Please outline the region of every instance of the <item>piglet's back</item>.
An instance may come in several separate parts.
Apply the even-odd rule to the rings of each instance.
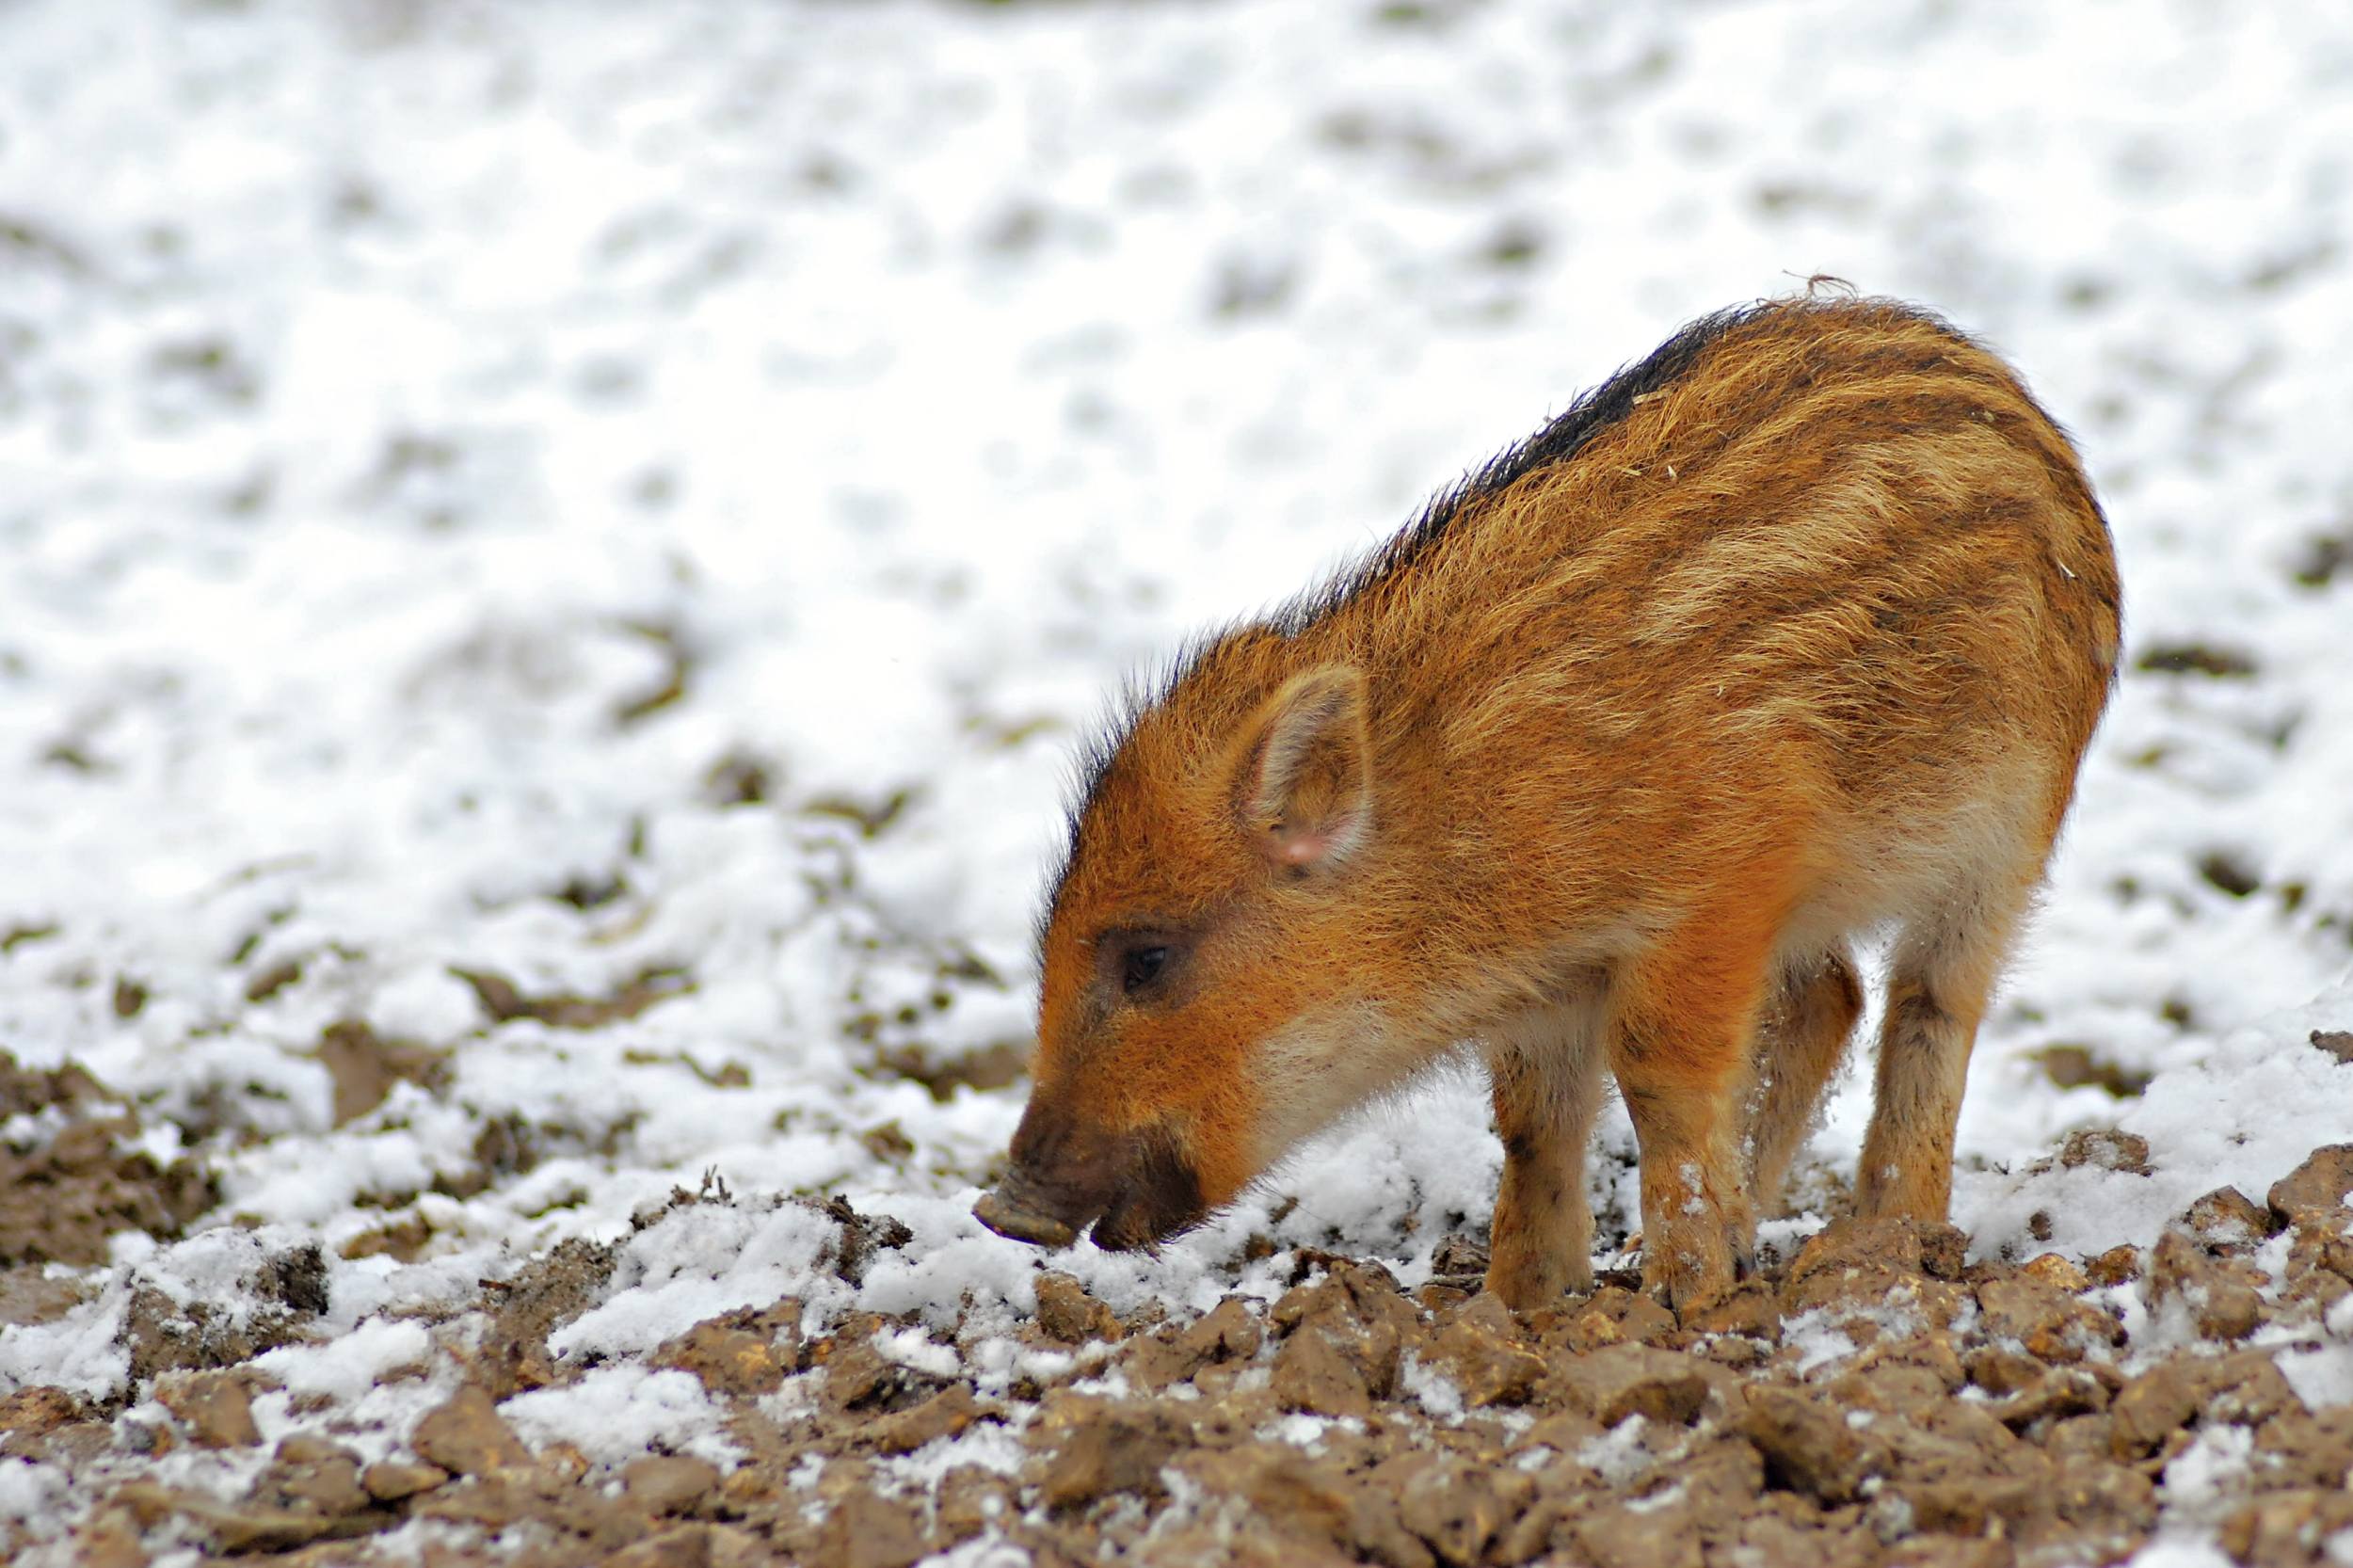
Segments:
[[[1221,733],[1295,670],[1347,664],[1364,670],[1385,824],[1432,847],[1473,824],[1479,844],[1531,855],[1574,840],[1578,854],[1551,856],[1566,880],[1603,899],[1632,897],[1635,865],[1672,877],[1768,840],[1798,847],[1829,878],[1860,858],[1945,861],[1987,794],[2031,797],[2035,821],[2055,829],[2112,678],[2118,651],[2118,582],[2106,529],[2068,440],[2000,360],[1929,314],[1881,300],[1796,300],[1754,306],[1701,320],[1447,493],[1369,561],[1273,618],[1209,646],[1129,741],[1177,773],[1190,738]]]

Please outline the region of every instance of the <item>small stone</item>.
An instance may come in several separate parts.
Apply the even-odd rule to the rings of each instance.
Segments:
[[[1903,1504],[1903,1528],[1907,1535],[1913,1531],[1961,1537],[1984,1536],[1991,1527],[2008,1531],[2035,1514],[2045,1500],[2032,1481],[1981,1475],[1956,1480],[1909,1482],[1881,1497]]]
[[[389,1460],[368,1465],[360,1476],[361,1486],[377,1502],[394,1502],[439,1487],[450,1480],[450,1473],[435,1464],[394,1460]]]
[[[1947,1281],[1959,1281],[1967,1267],[1968,1237],[1961,1228],[1948,1223],[1922,1224],[1919,1228],[1922,1270],[1932,1278]]]
[[[714,1395],[755,1395],[776,1392],[788,1372],[771,1339],[716,1321],[696,1324],[685,1335],[661,1347],[655,1364],[694,1373]]]
[[[1048,1336],[1061,1342],[1074,1345],[1095,1340],[1114,1340],[1121,1336],[1122,1327],[1109,1307],[1090,1295],[1076,1278],[1066,1273],[1050,1271],[1039,1272],[1035,1282],[1037,1323]]]
[[[280,1498],[291,1505],[325,1514],[349,1514],[367,1509],[373,1500],[360,1484],[360,1458],[355,1451],[315,1433],[296,1433],[279,1442],[272,1467],[263,1477],[263,1485],[273,1485]]]
[[[1570,1339],[1572,1349],[1590,1349],[1621,1342],[1654,1344],[1679,1332],[1680,1325],[1673,1313],[1648,1294],[1609,1285],[1595,1290],[1572,1319]]]
[[[1331,1263],[1324,1278],[1314,1285],[1294,1288],[1278,1301],[1272,1314],[1277,1326],[1289,1329],[1292,1340],[1304,1334],[1321,1333],[1330,1347],[1355,1368],[1370,1399],[1387,1399],[1393,1392],[1403,1349],[1420,1340],[1425,1329],[1418,1312],[1385,1272],[1339,1259]],[[1275,1376],[1282,1378],[1282,1362],[1278,1355]]]
[[[690,1525],[668,1529],[632,1544],[604,1559],[604,1568],[711,1568],[712,1558],[711,1526]]]
[[[2181,1217],[2181,1223],[2202,1246],[2216,1250],[2245,1248],[2268,1238],[2276,1229],[2268,1210],[2259,1206],[2234,1187],[2227,1186],[2212,1191],[2193,1202]]]
[[[2083,1464],[2110,1467],[2117,1464],[2113,1441],[2114,1422],[2106,1413],[2063,1417],[2051,1422],[2041,1434],[2040,1446],[2054,1462],[2061,1464]]]
[[[1340,1352],[1320,1328],[1303,1325],[1292,1333],[1275,1355],[1271,1388],[1285,1409],[1336,1417],[1370,1416],[1373,1402],[1365,1374],[1353,1360]]]
[[[547,1443],[531,1455],[531,1469],[567,1485],[579,1481],[593,1468],[593,1463],[584,1449],[569,1441],[558,1439]]]
[[[910,1500],[888,1498],[863,1487],[836,1499],[819,1533],[813,1568],[908,1568],[930,1553],[918,1505]]]
[[[1794,1508],[1771,1508],[1751,1515],[1737,1528],[1737,1546],[1720,1560],[1760,1568],[1876,1568],[1884,1554],[1880,1541],[1852,1519],[1826,1529],[1817,1521],[1812,1504],[1806,1503]]]
[[[1432,1263],[1433,1273],[1437,1276],[1476,1281],[1482,1279],[1490,1267],[1492,1251],[1486,1240],[1473,1235],[1456,1234],[1449,1237],[1434,1249]]]
[[[1287,1330],[1320,1310],[1337,1308],[1360,1318],[1382,1316],[1404,1304],[1395,1277],[1378,1263],[1353,1259],[1303,1248],[1292,1274],[1293,1285],[1270,1311],[1278,1326]],[[1321,1278],[1311,1277],[1318,1268],[1323,1271]]]
[[[1196,1377],[1207,1368],[1238,1365],[1253,1359],[1262,1343],[1264,1329],[1240,1300],[1229,1298],[1200,1319],[1184,1327],[1163,1326],[1153,1332],[1130,1336],[1119,1362],[1132,1386],[1151,1393]]]
[[[291,1551],[319,1541],[371,1533],[392,1523],[390,1515],[327,1515],[252,1504],[230,1503],[191,1492],[183,1492],[150,1481],[134,1481],[116,1490],[112,1500],[131,1512],[150,1529],[170,1518],[180,1518],[210,1537],[224,1554]]]
[[[2261,1322],[2264,1307],[2257,1281],[2264,1277],[2250,1270],[2245,1277],[2225,1262],[2209,1257],[2181,1231],[2169,1231],[2158,1240],[2142,1290],[2153,1315],[2164,1311],[2169,1304],[2178,1302],[2202,1336],[2235,1341],[2251,1333]]]
[[[148,1568],[152,1559],[140,1542],[140,1525],[128,1510],[110,1506],[99,1509],[74,1531],[72,1561],[80,1568]]]
[[[1997,1399],[2014,1394],[2041,1382],[2047,1370],[2043,1363],[2024,1352],[1996,1344],[1986,1346],[1971,1352],[1964,1363],[1964,1370],[1968,1380]]]
[[[2087,1276],[2095,1288],[2110,1288],[2128,1283],[2139,1277],[2142,1268],[2139,1249],[2128,1244],[2121,1244],[2105,1251],[2088,1260],[2085,1266]]]
[[[1567,1340],[1570,1348],[1580,1352],[1623,1343],[1625,1338],[1616,1320],[1601,1311],[1589,1309],[1577,1317],[1568,1326]]]
[[[2281,1487],[2342,1488],[2353,1467],[2353,1404],[2341,1404],[2313,1413],[2292,1405],[2262,1423],[2256,1434],[2254,1462],[2259,1471]]]
[[[2061,1166],[2071,1169],[2089,1167],[2145,1176],[2152,1174],[2150,1144],[2144,1137],[2112,1128],[2089,1128],[2071,1133],[2064,1143],[2058,1159]]]
[[[250,1410],[250,1393],[247,1378],[234,1372],[204,1371],[166,1376],[157,1381],[156,1397],[187,1427],[190,1439],[199,1447],[209,1448],[258,1447],[261,1437]]]
[[[2124,1335],[2121,1324],[2108,1314],[2041,1280],[2022,1273],[1983,1282],[1976,1289],[1986,1333],[1993,1337],[2016,1339],[2029,1354],[2050,1363],[2079,1362],[2092,1344],[2121,1344]]]
[[[687,1512],[716,1488],[721,1478],[718,1468],[707,1461],[691,1456],[671,1455],[644,1457],[626,1465],[622,1473],[624,1494],[629,1501],[658,1516]]]
[[[1125,1346],[1118,1364],[1130,1387],[1153,1394],[1196,1376],[1204,1368],[1204,1359],[1179,1347],[1177,1333],[1165,1328],[1151,1334],[1132,1336]]]
[[[1176,1467],[1204,1497],[1232,1500],[1242,1519],[1275,1537],[1272,1541],[1253,1530],[1261,1545],[1257,1551],[1237,1550],[1251,1540],[1230,1525],[1220,1528],[1218,1537],[1183,1549],[1172,1545],[1139,1560],[1174,1564],[1243,1562],[1269,1564],[1369,1560],[1399,1568],[1434,1568],[1434,1555],[1399,1522],[1399,1496],[1403,1485],[1387,1464],[1361,1485],[1352,1480],[1336,1464],[1307,1457],[1285,1443],[1216,1450],[1195,1450],[1176,1462]],[[1429,1464],[1429,1455],[1411,1456]]]
[[[968,1428],[977,1414],[977,1404],[968,1385],[955,1383],[920,1404],[879,1420],[872,1431],[877,1449],[886,1454],[908,1453],[936,1439],[958,1435]]]
[[[1756,1371],[1771,1360],[1773,1353],[1770,1341],[1734,1334],[1704,1334],[1702,1341],[1693,1352],[1724,1368],[1737,1371]]]
[[[1918,1280],[1926,1271],[1920,1227],[1911,1220],[1841,1218],[1806,1240],[1791,1262],[1783,1281],[1783,1309],[1788,1316],[1820,1308],[1873,1305],[1884,1300],[1892,1291]]]
[[[1532,1499],[1533,1482],[1513,1470],[1487,1471],[1464,1463],[1417,1455],[1414,1474],[1396,1491],[1399,1519],[1406,1530],[1431,1545],[1444,1563],[1480,1562],[1488,1547]]]
[[[2317,1316],[2326,1314],[2353,1291],[2353,1225],[2333,1232],[2317,1226],[2306,1226],[2292,1232],[2286,1263],[2284,1300],[2309,1305]]]
[[[1001,1475],[978,1465],[962,1465],[949,1470],[939,1480],[933,1496],[938,1547],[945,1549],[984,1532],[994,1523],[1021,1512],[1018,1497],[1020,1483],[1017,1478]]]
[[[2297,1568],[2328,1560],[2334,1553],[2315,1553],[2314,1547],[2345,1531],[2353,1531],[2353,1495],[2342,1490],[2281,1492],[2249,1500],[2225,1517],[2218,1534],[2218,1544],[2236,1562],[2251,1568]]]
[[[1378,1471],[1366,1483],[1342,1490],[1346,1511],[1341,1528],[1325,1535],[1339,1549],[1338,1561],[1380,1562],[1391,1568],[1434,1568],[1439,1560],[1423,1539],[1404,1524],[1401,1495],[1389,1481],[1391,1478]],[[1413,1457],[1429,1464],[1430,1456],[1417,1455]]]
[[[169,1428],[120,1417],[113,1423],[87,1417],[66,1421],[41,1433],[21,1432],[0,1442],[0,1455],[59,1464],[74,1470],[116,1452],[126,1451],[152,1459],[168,1452],[174,1444]]]
[[[2154,1528],[2159,1510],[2153,1481],[2135,1470],[2088,1456],[2060,1462],[2051,1482],[2051,1499],[2059,1517],[2077,1526],[2106,1527],[2137,1536]]]
[[[2077,1368],[2061,1368],[2042,1371],[2032,1383],[1984,1407],[1985,1413],[2012,1430],[2024,1430],[2038,1421],[2061,1418],[2105,1410],[2110,1400],[2106,1386],[2099,1379]]]
[[[1179,1333],[1175,1341],[1176,1348],[1200,1365],[1249,1360],[1257,1353],[1263,1339],[1263,1327],[1240,1300],[1229,1298]]]
[[[1738,1283],[1732,1290],[1705,1306],[1685,1312],[1685,1326],[1703,1334],[1740,1336],[1747,1338],[1776,1341],[1780,1334],[1781,1314],[1778,1300],[1769,1285],[1760,1277]]]
[[[1573,1528],[1573,1538],[1581,1551],[1581,1560],[1601,1568],[1701,1568],[1704,1560],[1698,1536],[1675,1510],[1647,1511],[1622,1505],[1608,1505],[1579,1519]]]
[[[2109,1404],[2112,1453],[2122,1462],[2137,1461],[2155,1451],[2166,1439],[2191,1419],[2200,1405],[2199,1382],[2191,1368],[2179,1361],[2163,1362],[2130,1380]]]
[[[1235,1363],[1200,1368],[1193,1379],[1195,1391],[1204,1398],[1213,1401],[1224,1400],[1237,1393],[1244,1368]],[[1273,1400],[1271,1386],[1262,1385],[1260,1390],[1271,1403]]]
[[[1635,1415],[1670,1426],[1687,1425],[1697,1419],[1707,1402],[1713,1376],[1725,1376],[1721,1370],[1687,1355],[1641,1345],[1624,1344],[1558,1360],[1546,1379],[1546,1392],[1555,1400],[1609,1428]]]
[[[1849,1396],[1869,1409],[1906,1413],[1942,1407],[1947,1395],[1961,1389],[1968,1379],[1948,1334],[1937,1333],[1900,1335],[1882,1333],[1846,1365],[1848,1369],[1833,1386],[1849,1390]]]
[[[29,1385],[0,1397],[0,1432],[39,1437],[81,1418],[83,1411],[79,1400],[65,1389],[49,1385]]]
[[[2353,1192],[2353,1144],[2343,1144],[2317,1148],[2297,1169],[2273,1185],[2267,1195],[2268,1208],[2281,1224],[2331,1227],[2345,1220],[2347,1192]]]
[[[1429,1358],[1445,1371],[1473,1408],[1524,1401],[1545,1371],[1545,1361],[1516,1341],[1516,1323],[1497,1298],[1482,1294],[1460,1311],[1433,1345]]]
[[[1861,1497],[1865,1480],[1887,1471],[1887,1455],[1865,1439],[1834,1410],[1827,1409],[1790,1390],[1769,1386],[1750,1386],[1738,1430],[1763,1455],[1769,1482],[1811,1496],[1826,1507],[1837,1507]]]
[[[2199,1418],[2201,1424],[2226,1424],[2258,1428],[2283,1416],[2303,1414],[2305,1407],[2282,1373],[2271,1351],[2249,1348],[2203,1364],[2200,1382],[2201,1401]],[[2348,1427],[2353,1427],[2353,1413],[2347,1413]],[[2353,1456],[2348,1456],[2348,1468],[2353,1468]]]
[[[1905,1273],[1921,1273],[1923,1256],[1918,1224],[1909,1220],[1840,1218],[1807,1239],[1791,1261],[1785,1278],[1794,1284],[1820,1272],[1885,1266]]]
[[[291,1466],[318,1464],[340,1460],[357,1461],[359,1456],[354,1450],[318,1433],[297,1432],[281,1439],[274,1451],[274,1457],[280,1464]]]
[[[1685,1504],[1691,1527],[1707,1538],[1721,1538],[1736,1528],[1738,1520],[1760,1507],[1766,1488],[1763,1458],[1753,1445],[1734,1434],[1708,1434],[1697,1450],[1673,1464],[1671,1482]]]
[[[328,1515],[355,1513],[368,1508],[373,1500],[360,1481],[360,1465],[356,1458],[338,1458],[299,1466],[282,1475],[277,1482],[280,1493],[290,1501]]]
[[[2089,1280],[2082,1269],[2073,1261],[2057,1253],[2043,1253],[2020,1267],[2019,1274],[2071,1294],[2089,1289]]]
[[[1055,1445],[1039,1490],[1048,1509],[1057,1512],[1078,1510],[1111,1493],[1130,1493],[1151,1497],[1165,1496],[1160,1468],[1191,1445],[1191,1432],[1180,1420],[1148,1404],[1117,1404],[1082,1397],[1057,1404],[1037,1423],[1040,1436]]]
[[[1523,1454],[1537,1448],[1549,1448],[1560,1454],[1575,1454],[1588,1442],[1602,1435],[1604,1431],[1593,1417],[1573,1411],[1560,1410],[1540,1417],[1513,1442],[1513,1450]]]
[[[470,1384],[421,1419],[411,1439],[411,1447],[421,1459],[458,1476],[480,1476],[529,1464],[530,1454],[502,1417],[486,1390]]]
[[[907,1369],[883,1357],[872,1341],[872,1331],[861,1325],[845,1325],[834,1335],[812,1344],[812,1358],[825,1372],[821,1393],[826,1407],[836,1411],[848,1411],[886,1405],[908,1385]]]

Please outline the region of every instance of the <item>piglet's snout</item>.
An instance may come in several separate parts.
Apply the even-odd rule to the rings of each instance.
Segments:
[[[996,1190],[984,1193],[973,1208],[974,1215],[987,1229],[1010,1239],[1058,1249],[1071,1244],[1077,1238],[1077,1225],[1043,1208],[1028,1185],[1016,1176],[1009,1178]]]

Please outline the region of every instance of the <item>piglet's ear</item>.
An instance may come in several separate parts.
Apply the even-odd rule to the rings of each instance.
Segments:
[[[1337,664],[1311,670],[1289,679],[1255,714],[1236,792],[1243,827],[1257,848],[1277,866],[1305,871],[1336,869],[1369,839],[1372,827],[1365,684],[1359,670]]]

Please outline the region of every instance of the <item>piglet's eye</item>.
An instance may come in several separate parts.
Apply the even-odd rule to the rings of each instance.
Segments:
[[[1130,996],[1150,985],[1163,971],[1169,956],[1169,949],[1163,945],[1146,945],[1128,949],[1123,955],[1121,976],[1123,991]]]

